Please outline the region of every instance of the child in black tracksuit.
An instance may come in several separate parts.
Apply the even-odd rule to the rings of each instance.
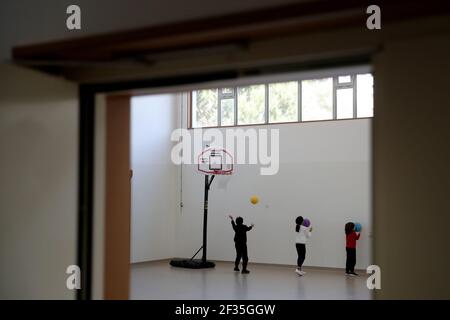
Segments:
[[[242,257],[242,274],[248,274],[250,270],[247,270],[248,257],[247,248],[247,238],[246,233],[252,229],[254,225],[249,226],[243,225],[243,217],[238,217],[235,222],[230,214],[231,223],[234,231],[235,231],[234,242],[235,242],[236,254],[235,266],[234,271],[239,271],[239,264]]]

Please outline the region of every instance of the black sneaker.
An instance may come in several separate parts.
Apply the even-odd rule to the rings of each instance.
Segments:
[[[358,276],[358,274],[354,272],[349,273],[354,276]]]
[[[251,272],[248,270],[242,270],[242,274],[248,274]]]
[[[235,267],[234,270],[235,271],[239,272],[241,270],[239,268]]]

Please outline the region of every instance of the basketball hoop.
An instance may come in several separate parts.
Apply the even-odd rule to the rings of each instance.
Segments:
[[[198,159],[198,171],[204,174],[211,175],[231,175],[233,171],[233,158],[231,154],[226,150],[222,148],[216,148],[212,147],[206,149],[199,154]]]
[[[233,171],[233,158],[229,152],[222,148],[209,147],[202,152],[198,157],[198,171],[204,175],[204,194],[203,217],[203,244],[191,259],[172,259],[170,262],[170,266],[195,269],[202,268],[211,268],[215,267],[215,263],[207,260],[207,228],[208,206],[208,196],[211,185],[216,175],[231,175]],[[200,251],[203,251],[201,259],[194,259],[195,257]]]

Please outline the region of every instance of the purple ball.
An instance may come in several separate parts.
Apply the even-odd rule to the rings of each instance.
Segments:
[[[309,227],[311,223],[309,219],[305,218],[303,221],[302,225],[306,227]]]

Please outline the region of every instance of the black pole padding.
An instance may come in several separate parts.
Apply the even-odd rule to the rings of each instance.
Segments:
[[[208,198],[210,186],[214,179],[215,175],[212,175],[210,180],[209,175],[205,175],[205,180],[204,201],[204,211],[203,232],[203,252],[202,261],[205,265],[206,264],[207,254],[207,225],[208,205]]]
[[[203,249],[202,262],[206,264],[207,250],[207,223],[208,203],[209,183],[209,175],[205,175],[205,179],[204,200],[204,210],[203,231]]]

